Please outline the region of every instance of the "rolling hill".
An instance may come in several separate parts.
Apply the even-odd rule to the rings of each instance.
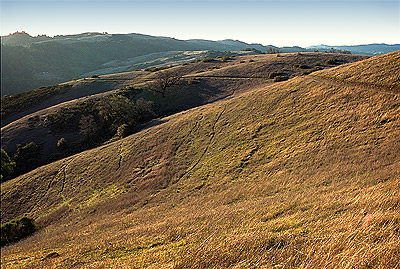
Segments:
[[[1,205],[2,223],[26,214],[36,219],[42,228],[29,238],[2,248],[2,267],[36,267],[113,268],[122,267],[225,268],[232,267],[277,268],[292,267],[317,268],[325,267],[340,268],[356,267],[395,268],[400,265],[399,231],[400,183],[400,83],[396,75],[400,67],[400,52],[395,52],[276,83],[256,87],[243,94],[175,114],[161,119],[159,123],[118,141],[48,164],[1,185]]]
[[[294,52],[313,52],[316,48],[320,51],[329,51],[334,48],[338,50],[350,50],[355,54],[363,54],[372,55],[376,53],[385,53],[400,49],[400,45],[371,44],[373,45],[334,47],[320,46],[307,48],[295,47],[278,47],[270,45],[250,44],[236,40],[227,40],[215,41],[195,39],[191,40],[178,40],[173,38],[152,36],[140,34],[113,34],[92,32],[73,35],[62,35],[50,37],[44,35],[35,37],[23,32],[17,32],[1,38],[1,50],[2,72],[1,95],[12,95],[44,86],[49,86],[67,81],[76,78],[81,78],[95,74],[100,75],[138,70],[157,65],[176,65],[205,57],[216,52],[221,54],[228,53],[240,54],[257,53],[264,53],[270,50],[279,51],[283,53]]]
[[[129,96],[129,102],[151,102],[151,116],[137,122],[142,124],[154,119],[218,100],[240,94],[259,86],[275,83],[272,75],[285,78],[305,75],[317,70],[329,68],[339,65],[360,60],[367,57],[341,54],[317,53],[294,53],[292,54],[278,54],[240,56],[223,61],[220,57],[208,62],[197,62],[168,68],[156,71],[137,71],[80,79],[49,87],[43,87],[39,89],[16,95],[2,98],[2,147],[13,157],[18,150],[18,145],[24,145],[33,142],[39,146],[39,150],[36,155],[36,164],[29,168],[19,172],[26,172],[36,167],[103,143],[112,138],[117,132],[118,127],[128,123],[127,121],[115,123],[108,122],[98,128],[102,129],[102,137],[90,137],[90,141],[97,140],[95,144],[88,143],[86,135],[82,133],[82,125],[80,120],[88,116],[93,117],[98,122],[105,121],[100,110],[104,111],[104,101],[108,102],[116,96],[122,97]],[[173,72],[182,76],[180,85],[175,85],[164,97],[152,91],[152,85],[159,75],[167,72]],[[68,151],[60,152],[57,146],[58,141],[64,137],[70,145]],[[133,132],[142,128],[135,124]],[[105,131],[112,127],[109,133]]]
[[[43,36],[33,37],[24,32],[18,32],[11,35],[2,37],[2,95],[10,95],[27,91],[38,87],[51,85],[86,76],[89,73],[105,74],[135,70],[158,64],[167,64],[176,62],[179,57],[180,61],[189,61],[203,58],[206,53],[185,53],[185,51],[203,51],[207,50],[230,51],[238,51],[248,48],[266,48],[258,44],[248,44],[243,42],[230,40],[220,41],[196,40],[179,40],[172,38],[135,34],[84,33],[75,35],[49,37]]]

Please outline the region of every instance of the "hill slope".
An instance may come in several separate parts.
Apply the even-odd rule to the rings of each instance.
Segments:
[[[35,158],[36,164],[23,169],[16,174],[27,172],[39,166],[95,146],[89,141],[95,141],[97,145],[115,137],[119,126],[125,124],[136,125],[129,129],[140,130],[139,124],[130,124],[128,120],[103,123],[105,118],[103,114],[109,109],[109,105],[105,108],[104,103],[116,105],[115,95],[120,97],[129,96],[129,102],[135,103],[141,100],[151,104],[152,115],[141,121],[139,116],[137,122],[141,124],[153,119],[181,111],[218,100],[231,97],[260,86],[274,83],[274,79],[269,79],[270,74],[280,75],[286,78],[303,75],[320,69],[331,68],[335,66],[364,59],[364,56],[321,53],[306,53],[295,54],[263,55],[252,55],[236,57],[224,61],[220,58],[207,62],[197,62],[168,68],[164,70],[154,71],[138,71],[99,76],[94,78],[87,78],[50,87],[46,87],[16,95],[2,98],[2,146],[12,157],[18,150],[18,146],[33,142],[40,146]],[[172,87],[164,97],[151,91],[152,86],[160,74],[166,72],[174,73],[182,75],[181,83]],[[101,135],[94,134],[87,140],[87,135],[81,132],[82,127],[81,120],[88,116],[93,117],[97,124],[94,129],[102,129]],[[56,144],[61,138],[65,138],[68,143],[68,150],[60,151]],[[17,160],[17,168],[22,167],[26,160]],[[335,59],[335,64],[326,64],[331,59]],[[136,118],[133,114],[129,119]]]
[[[3,184],[1,190],[2,222],[26,214],[37,219],[43,228],[31,237],[2,249],[2,266],[65,267],[162,267],[272,267],[395,267],[399,266],[400,182],[400,101],[397,84],[383,90],[377,85],[366,87],[352,83],[327,79],[337,72],[358,66],[352,78],[372,68],[388,81],[400,67],[399,52],[387,55],[275,84],[226,100],[185,111],[163,119],[161,123],[119,141],[49,164]],[[44,257],[54,251],[60,255]]]

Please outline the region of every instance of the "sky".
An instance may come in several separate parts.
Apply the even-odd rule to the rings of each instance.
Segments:
[[[306,46],[323,44],[332,45],[350,45],[376,43],[400,44],[400,0],[338,0],[334,1],[322,0],[303,1],[299,0],[285,1],[276,1],[263,0],[253,1],[233,0],[207,1],[203,0],[169,1],[142,1],[126,0],[122,1],[74,0],[50,0],[46,1],[26,0],[0,0],[0,35],[6,35],[22,30],[32,35],[46,34],[50,36],[88,32],[127,33],[139,33],[152,35],[173,37],[179,39],[204,39],[215,40],[232,39],[244,41],[248,43],[260,43],[264,45],[287,46]]]

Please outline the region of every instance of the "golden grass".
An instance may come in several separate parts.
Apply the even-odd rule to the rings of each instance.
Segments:
[[[2,248],[2,268],[32,267],[89,268],[208,268],[400,268],[400,257],[400,101],[395,92],[332,81],[325,81],[317,77],[304,77],[277,84],[230,99],[179,113],[164,119],[162,123],[119,141],[45,166],[2,185],[2,221],[26,214],[38,218],[43,228],[33,236],[15,244]],[[391,61],[383,56],[373,58],[376,63]],[[59,257],[45,258],[50,252],[60,253]],[[375,72],[385,72],[382,67]]]
[[[375,57],[365,60],[359,63],[348,64],[345,66],[337,67],[332,69],[328,72],[321,72],[317,74],[323,77],[331,78],[337,80],[343,80],[347,82],[351,82],[363,86],[369,86],[387,88],[394,90],[398,93],[400,93],[400,72],[399,67],[400,55],[398,51],[382,55],[379,59],[381,60],[377,61]]]

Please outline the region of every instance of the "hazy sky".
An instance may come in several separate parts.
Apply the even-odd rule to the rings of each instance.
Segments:
[[[1,0],[1,36],[23,30],[32,35],[45,34],[52,36],[59,34],[70,34],[86,32],[129,33],[140,33],[152,35],[173,37],[179,39],[191,39],[195,38],[217,40],[228,39],[236,39],[251,43],[271,44],[280,46],[289,45],[307,46],[320,44],[343,45],[374,43],[400,43],[400,0],[383,1],[379,0],[364,1],[360,0],[314,1],[270,1],[266,0],[250,1],[196,1],[192,0],[180,1],[136,1],[132,0],[118,1],[73,0],[65,1],[58,0],[40,1]]]

